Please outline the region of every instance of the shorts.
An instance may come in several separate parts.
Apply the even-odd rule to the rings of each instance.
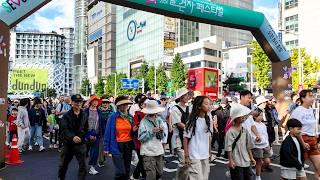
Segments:
[[[260,158],[258,159],[266,158],[270,158],[272,155],[269,147],[265,148],[256,148],[252,149],[252,153],[254,158]]]
[[[299,177],[306,177],[306,173],[304,169],[303,168],[300,170],[298,170],[294,168],[288,168],[283,167],[279,168],[281,169],[281,177],[287,179],[297,179]]]
[[[310,148],[307,152],[307,150],[305,150],[304,155],[305,160],[309,159],[310,157],[311,156],[320,155],[320,150],[319,152],[317,141],[318,141],[317,137],[310,136],[304,135],[302,135],[302,137],[305,143],[309,144]]]

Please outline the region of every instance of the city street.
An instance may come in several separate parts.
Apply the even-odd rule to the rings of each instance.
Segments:
[[[55,150],[48,150],[42,153],[38,152],[39,151],[28,152],[22,155],[23,164],[16,166],[8,166],[4,169],[0,171],[0,178],[7,180],[52,180],[57,179],[57,174],[59,162],[59,153]],[[227,161],[222,159],[216,159],[214,164],[210,164],[211,168],[210,175],[210,180],[218,179],[221,180],[226,180],[230,179],[226,177],[225,173],[227,169]],[[108,158],[107,162],[105,167],[96,169],[101,173],[95,176],[89,175],[87,177],[88,180],[109,179],[113,179],[114,169],[112,163],[111,158]],[[163,180],[169,180],[174,179],[178,162],[175,157],[171,157],[166,155],[170,162],[165,165],[164,171]],[[279,179],[280,175],[279,163],[279,159],[276,159],[272,165],[273,173],[267,172],[262,173],[262,179]],[[69,166],[67,176],[67,180],[77,180],[77,170],[78,166],[75,158]],[[310,167],[307,170],[308,179],[312,177],[312,173]],[[278,152],[280,146],[276,146],[274,151]]]

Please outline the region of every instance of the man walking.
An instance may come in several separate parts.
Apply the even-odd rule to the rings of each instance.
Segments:
[[[86,164],[85,160],[86,154],[86,146],[84,143],[85,136],[88,131],[88,117],[82,109],[83,100],[81,95],[77,94],[71,97],[72,103],[72,109],[65,114],[64,115],[61,124],[61,135],[63,142],[62,152],[61,152],[59,169],[58,176],[60,180],[65,180],[65,176],[67,171],[68,165],[73,158],[74,155],[78,161],[79,165],[78,178],[80,180],[84,180],[86,175]]]

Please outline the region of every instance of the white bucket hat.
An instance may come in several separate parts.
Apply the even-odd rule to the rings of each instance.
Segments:
[[[180,88],[182,89],[178,89],[176,92],[176,96],[175,99],[179,99],[180,97],[189,93],[189,91],[185,88]]]
[[[159,106],[158,102],[154,100],[150,100],[146,102],[146,107],[144,109],[143,108],[141,112],[145,113],[146,114],[155,114],[165,111],[165,109]]]
[[[261,104],[269,101],[269,99],[268,99],[263,96],[258,96],[256,99],[256,103],[258,107],[260,104]]]
[[[237,103],[233,103],[231,106],[230,113],[231,121],[232,121],[237,118],[240,117],[248,115],[251,113],[251,110],[247,107]]]

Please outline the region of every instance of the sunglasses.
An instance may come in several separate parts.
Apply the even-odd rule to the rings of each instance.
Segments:
[[[164,99],[160,99],[160,101],[166,101],[168,99],[162,98]]]

